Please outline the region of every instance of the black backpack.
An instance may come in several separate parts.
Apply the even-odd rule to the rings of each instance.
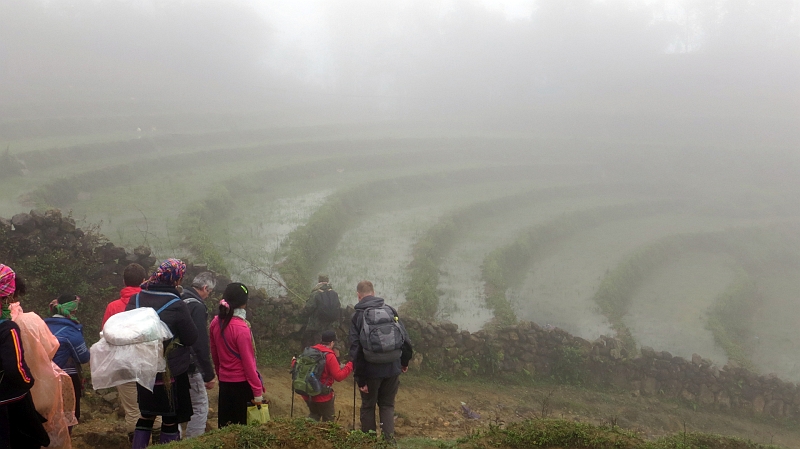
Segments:
[[[320,378],[325,369],[326,361],[326,353],[312,347],[307,347],[297,358],[291,371],[292,377],[292,387],[295,392],[307,396],[315,396],[330,393],[331,388],[321,384]]]
[[[317,308],[315,313],[320,322],[334,322],[339,320],[341,306],[338,295],[333,289],[328,289],[317,292],[316,299]]]
[[[359,335],[359,340],[363,350],[364,356],[367,362],[377,364],[393,362],[401,357],[403,345],[406,339],[406,333],[399,321],[399,317],[395,309],[387,305],[369,308],[363,311],[361,319],[361,329]]]

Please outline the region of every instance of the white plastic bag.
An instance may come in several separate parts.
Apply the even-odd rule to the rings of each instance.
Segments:
[[[147,307],[139,308],[119,313],[110,317],[104,325],[102,335],[108,344],[113,345],[127,345],[145,342],[157,341],[163,341],[172,338],[173,336],[167,325],[161,321],[160,317],[153,308]]]
[[[165,365],[163,354],[163,342],[158,340],[127,345],[112,345],[102,338],[90,348],[91,360],[90,358],[93,390],[108,388],[134,381],[151,391],[152,391],[157,373],[164,371]]]
[[[172,333],[153,308],[144,307],[112,315],[104,325],[101,339],[90,348],[91,360],[92,386],[95,390],[112,387],[133,381],[152,391],[157,373],[166,371],[166,361],[163,356],[163,341],[173,337]]]

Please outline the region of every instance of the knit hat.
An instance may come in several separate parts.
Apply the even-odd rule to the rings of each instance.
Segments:
[[[337,340],[336,333],[332,330],[327,330],[321,333],[321,341],[323,344],[333,342]]]

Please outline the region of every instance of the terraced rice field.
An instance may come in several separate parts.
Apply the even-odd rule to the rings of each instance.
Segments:
[[[306,294],[318,272],[328,273],[346,305],[356,302],[353,290],[360,279],[372,279],[379,295],[399,307],[413,289],[412,268],[421,266],[436,303],[435,316],[473,332],[493,323],[495,309],[488,308],[484,269],[489,254],[515,243],[526,232],[555,223],[551,239],[538,240],[512,279],[505,279],[505,299],[516,318],[556,326],[588,339],[615,332],[594,298],[606,276],[643,248],[679,234],[718,231],[746,225],[766,229],[771,223],[800,221],[791,193],[754,179],[742,164],[708,169],[709,177],[697,177],[698,170],[686,170],[686,163],[663,157],[649,165],[640,157],[640,172],[616,165],[626,152],[653,151],[650,147],[629,142],[605,155],[590,150],[587,142],[531,137],[504,138],[463,131],[452,133],[423,130],[404,137],[389,126],[233,131],[221,125],[211,132],[184,130],[185,134],[152,133],[139,142],[138,136],[118,133],[15,138],[16,154],[29,165],[27,175],[0,179],[0,216],[7,217],[56,200],[84,226],[96,224],[112,242],[129,247],[148,244],[159,257],[182,256],[203,263],[184,224],[192,213],[203,213],[194,225],[201,229],[233,277],[278,295],[286,294],[278,268],[300,250],[294,232],[313,225],[331,235],[325,246],[302,270],[300,297]],[[638,280],[622,320],[636,342],[688,358],[695,352],[724,365],[728,357],[708,326],[709,313],[743,265],[742,256],[684,248]],[[755,314],[747,319],[751,338],[737,343],[760,369],[800,381],[800,346],[797,267],[776,265],[772,270],[756,270]],[[767,244],[756,238],[749,242],[750,263],[758,265]],[[328,228],[314,221],[323,213],[337,221]],[[742,183],[730,171],[738,166],[749,179]],[[425,253],[428,244],[437,251]]]

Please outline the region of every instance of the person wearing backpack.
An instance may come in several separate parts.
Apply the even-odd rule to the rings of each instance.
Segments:
[[[62,294],[50,304],[51,317],[44,320],[50,330],[58,340],[59,347],[52,361],[70,376],[75,394],[75,419],[80,421],[80,403],[82,395],[82,385],[83,381],[81,365],[90,362],[90,353],[84,339],[82,326],[74,315],[80,302],[80,297],[73,294]]]
[[[43,425],[43,418],[36,410],[30,391],[35,381],[25,359],[20,327],[11,318],[11,303],[18,301],[20,296],[26,294],[26,285],[10,267],[0,263],[0,303],[2,307],[2,315],[0,315],[0,369],[2,374],[0,382],[0,449],[36,449],[50,445],[50,439]]]
[[[312,290],[304,308],[304,315],[308,315],[308,321],[304,330],[302,340],[302,347],[305,348],[317,344],[320,340],[321,332],[326,329],[336,328],[340,319],[341,307],[338,294],[331,286],[327,275],[321,274],[318,277],[318,283]]]
[[[142,286],[142,291],[130,298],[125,310],[132,310],[142,307],[151,307],[157,311],[161,320],[173,334],[173,338],[164,342],[164,355],[167,361],[167,371],[157,375],[155,385],[152,392],[140,385],[136,385],[141,418],[137,422],[132,444],[132,449],[141,449],[148,446],[156,416],[162,416],[160,443],[166,443],[180,439],[179,424],[189,421],[193,413],[188,372],[190,361],[189,349],[197,340],[198,332],[185,302],[181,301],[177,287],[181,282],[187,266],[178,259],[166,259]]]
[[[408,364],[413,354],[411,343],[407,332],[394,308],[385,304],[384,299],[375,296],[372,282],[364,280],[357,285],[358,302],[351,320],[349,335],[350,349],[349,355],[353,362],[355,379],[361,393],[360,419],[362,432],[376,431],[375,407],[378,405],[382,435],[387,441],[394,441],[394,409],[395,397],[400,385],[399,375],[408,371]]]
[[[248,300],[248,288],[242,283],[230,283],[226,287],[219,305],[219,314],[212,320],[209,330],[211,353],[219,383],[218,413],[218,427],[221,428],[231,424],[247,424],[247,406],[270,402],[264,398],[265,389],[260,375],[257,370],[254,342],[249,324],[246,320],[246,308]]]
[[[188,438],[200,436],[205,432],[208,412],[208,391],[214,387],[215,372],[211,361],[208,330],[208,310],[204,302],[216,286],[216,282],[211,272],[202,272],[193,279],[191,286],[183,290],[181,297],[187,305],[198,332],[198,339],[190,349],[191,362],[189,368],[190,390],[193,408],[193,414],[185,429],[184,437]]]
[[[123,271],[123,280],[125,287],[121,289],[119,298],[109,303],[106,308],[103,318],[101,327],[104,327],[109,318],[117,314],[125,311],[130,299],[141,291],[141,286],[147,278],[147,274],[144,268],[140,264],[132,263],[125,267]],[[137,422],[141,417],[137,400],[137,392],[136,381],[118,385],[116,388],[121,407],[125,415],[125,422],[129,440],[132,443]],[[160,432],[161,424],[161,418],[159,415],[154,422],[153,431],[156,433]]]
[[[353,369],[352,362],[347,362],[342,368],[333,349],[336,341],[336,333],[332,330],[325,330],[322,334],[319,344],[306,348],[302,354],[293,362],[293,389],[303,398],[309,409],[309,418],[315,421],[333,421],[335,413],[335,407],[334,402],[335,396],[332,386],[334,382],[340,382],[347,378]]]

